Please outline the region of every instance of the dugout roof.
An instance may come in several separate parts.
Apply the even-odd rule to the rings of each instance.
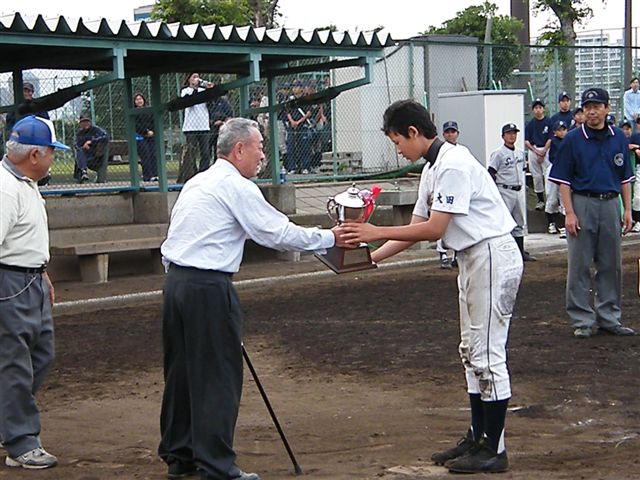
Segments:
[[[132,22],[103,19],[87,21],[81,18],[26,16],[17,13],[0,18],[0,73],[38,68],[109,71],[119,69],[118,78],[127,78],[167,72],[184,72],[197,71],[246,75],[259,64],[260,76],[269,76],[271,72],[281,71],[292,61],[316,58],[321,65],[326,57],[378,57],[383,47],[393,44],[389,35],[369,32],[355,34],[325,30],[302,31],[282,28],[269,30],[262,28],[154,22]]]

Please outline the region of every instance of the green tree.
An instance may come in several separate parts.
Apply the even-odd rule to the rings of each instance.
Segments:
[[[158,0],[153,9],[151,17],[155,20],[161,20],[169,23],[174,22],[179,22],[187,24],[191,23],[244,26],[249,25],[271,28],[277,25],[277,19],[280,15],[278,11],[278,0]]]
[[[492,49],[492,80],[497,82],[507,80],[514,69],[519,63],[523,48],[517,41],[517,31],[524,27],[521,21],[510,16],[496,15],[497,5],[486,1],[481,5],[474,5],[458,12],[454,18],[446,21],[439,27],[430,27],[424,34],[448,34],[465,35],[475,37],[484,42],[488,17],[492,17],[491,43],[495,46]],[[479,65],[482,65],[485,49],[480,49],[479,54]],[[480,83],[484,84],[484,78]]]
[[[533,5],[534,14],[551,12],[554,16],[544,28],[543,33],[538,39],[536,43],[547,46],[558,47],[559,59],[562,65],[563,82],[566,88],[575,90],[575,49],[576,37],[575,26],[583,24],[593,16],[593,11],[587,4],[587,0],[536,0]],[[554,49],[548,49],[545,53],[545,62],[550,65],[554,60]]]

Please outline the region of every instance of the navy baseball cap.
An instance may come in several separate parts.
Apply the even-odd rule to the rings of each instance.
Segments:
[[[20,144],[31,145],[46,146],[66,150],[71,150],[68,146],[57,141],[53,124],[50,120],[37,117],[33,115],[29,115],[15,124],[10,134],[9,140],[14,141]]]
[[[544,102],[539,98],[535,98],[532,103],[531,107],[532,109],[538,105],[542,106],[544,109],[545,105]]]
[[[583,112],[583,108],[580,106],[579,106],[574,109],[573,113],[574,117],[577,113],[582,112]]]
[[[586,103],[599,103],[607,105],[609,104],[609,96],[608,92],[604,89],[600,88],[591,88],[586,90],[582,94],[581,105],[582,103],[583,108]]]
[[[616,123],[616,119],[614,115],[610,114],[608,114],[606,118],[606,123],[610,125],[615,125]]]
[[[520,132],[520,131],[515,124],[511,123],[507,124],[505,124],[502,128],[502,135],[509,132]]]
[[[445,130],[450,130],[452,129],[458,132],[459,132],[459,130],[457,122],[453,121],[448,121],[443,124],[443,132],[447,131]]]
[[[568,128],[565,122],[561,120],[559,121],[554,122],[552,129],[554,131],[556,131],[562,128],[566,129]]]
[[[566,98],[566,99],[571,100],[571,97],[567,91],[563,91],[559,94],[558,101],[559,102]]]
[[[632,126],[631,122],[627,119],[625,118],[621,123],[620,121],[619,128],[626,126],[630,128],[632,128]]]

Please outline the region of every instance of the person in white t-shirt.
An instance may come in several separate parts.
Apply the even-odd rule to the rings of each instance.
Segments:
[[[378,262],[404,250],[418,241],[443,239],[446,245],[458,252],[459,275],[458,279],[461,338],[459,350],[465,370],[471,409],[471,426],[466,436],[456,447],[433,455],[432,460],[437,464],[444,464],[450,471],[463,473],[502,472],[508,470],[508,460],[504,444],[504,426],[508,402],[511,392],[506,353],[508,330],[523,270],[522,257],[511,232],[516,225],[505,205],[491,176],[464,146],[447,143],[437,138],[437,132],[426,109],[412,99],[394,102],[384,113],[383,130],[403,157],[413,162],[423,157],[436,159],[432,164],[425,166],[420,183],[418,199],[409,225],[384,227],[363,223],[346,223],[341,226],[341,237],[353,243],[391,240],[372,253],[372,260]]]
[[[193,164],[192,168],[193,174],[206,170],[210,165],[211,161],[210,130],[209,111],[205,102],[201,103],[185,108],[182,130],[186,138],[187,145],[199,151],[200,159],[198,167],[196,172],[195,165],[195,158],[190,160]],[[204,91],[207,88],[213,88],[214,84],[201,79],[198,73],[190,73],[185,79],[181,93],[181,97],[183,97]],[[188,175],[188,179],[192,175]]]

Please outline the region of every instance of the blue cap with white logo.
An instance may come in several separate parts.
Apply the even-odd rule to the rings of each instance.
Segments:
[[[448,130],[452,130],[459,131],[458,125],[456,121],[448,121],[443,124],[443,132],[444,132]]]
[[[46,146],[66,150],[71,150],[68,146],[57,141],[53,124],[50,120],[31,115],[22,119],[15,124],[9,136],[9,140],[14,141],[21,144],[30,145]]]

